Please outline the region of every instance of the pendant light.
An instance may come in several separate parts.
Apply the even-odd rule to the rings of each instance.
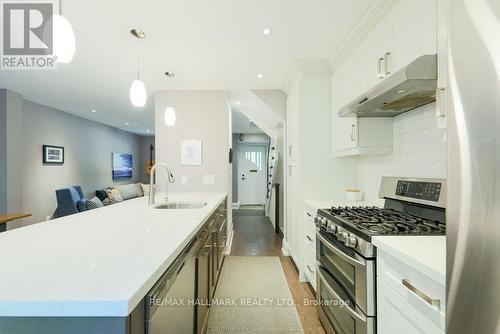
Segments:
[[[169,126],[174,126],[176,121],[176,116],[175,109],[172,107],[170,106],[166,108],[164,114],[164,120],[166,125]]]
[[[147,95],[146,88],[144,84],[140,79],[139,52],[139,40],[145,38],[146,34],[142,31],[133,28],[130,32],[133,36],[137,38],[137,79],[133,81],[130,90],[130,99],[132,104],[137,107],[145,107],[147,99]]]
[[[71,24],[68,19],[62,16],[62,0],[59,0],[59,14],[55,14],[52,16],[53,38],[53,52],[54,58],[57,62],[62,63],[70,63],[74,56],[76,49],[76,44],[75,35]]]

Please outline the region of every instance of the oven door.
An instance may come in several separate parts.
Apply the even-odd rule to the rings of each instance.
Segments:
[[[375,259],[366,259],[361,256],[352,249],[347,247],[335,238],[320,230],[317,232],[317,258],[325,269],[340,285],[345,292],[348,298],[368,316],[376,316],[375,268]]]
[[[351,299],[342,288],[320,263],[318,263],[317,274],[317,282],[318,314],[328,334],[374,334],[376,330],[376,322],[375,317],[367,317],[356,305],[352,304]]]

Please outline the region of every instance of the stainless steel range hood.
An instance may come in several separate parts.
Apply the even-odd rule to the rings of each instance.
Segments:
[[[404,68],[382,81],[375,87],[345,106],[338,112],[341,117],[357,116],[360,117],[392,117],[419,107],[436,101],[437,77],[437,55],[425,55],[418,58]]]

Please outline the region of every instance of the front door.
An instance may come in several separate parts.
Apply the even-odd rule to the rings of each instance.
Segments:
[[[243,144],[239,146],[238,159],[238,197],[242,204],[265,204],[266,184],[267,180],[266,173],[267,150],[265,145],[259,145]]]

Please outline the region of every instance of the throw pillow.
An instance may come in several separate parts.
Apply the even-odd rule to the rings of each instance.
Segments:
[[[79,212],[83,212],[88,210],[87,203],[87,199],[83,198],[83,199],[78,201],[76,204],[77,209]]]
[[[95,193],[96,197],[102,202],[103,201],[107,198],[107,195],[105,191],[103,190],[96,190]]]
[[[150,185],[148,184],[140,184],[140,185],[142,189],[144,197],[145,196],[149,195],[149,193]]]
[[[142,196],[142,188],[138,185],[140,184],[129,184],[125,185],[120,185],[115,187],[119,192],[123,200],[127,200]]]
[[[108,197],[112,203],[118,202],[122,202],[123,200],[120,193],[117,189],[113,188],[107,188],[105,190]]]
[[[87,206],[88,210],[96,209],[104,206],[100,199],[97,197],[93,197],[93,198],[87,201]]]

